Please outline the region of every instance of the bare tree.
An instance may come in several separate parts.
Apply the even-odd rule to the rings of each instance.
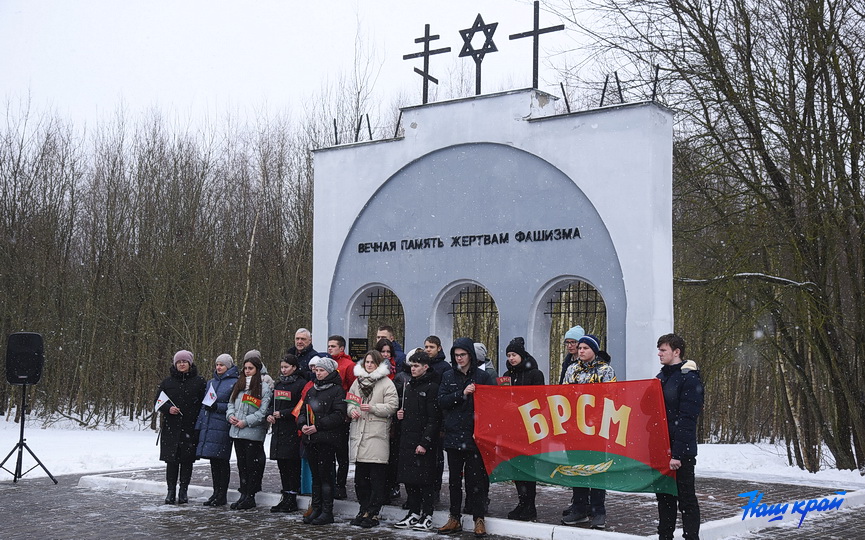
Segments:
[[[580,5],[553,1],[554,7],[578,26],[592,13],[608,23],[599,29],[580,28],[594,37],[601,55],[616,57],[631,67],[631,74],[650,88],[652,66],[660,64],[662,95],[679,116],[676,179],[677,210],[689,214],[677,217],[676,248],[677,276],[690,278],[688,286],[702,282],[699,301],[724,305],[757,324],[750,330],[758,339],[740,334],[742,347],[760,351],[765,379],[773,385],[778,412],[790,426],[784,434],[795,448],[790,456],[809,471],[820,467],[819,441],[825,441],[838,467],[865,470],[865,429],[862,361],[865,356],[865,242],[865,203],[861,180],[865,79],[865,41],[861,7],[854,1],[728,0],[705,2],[697,0],[603,0]],[[700,326],[697,317],[680,318],[680,324]],[[771,284],[764,276],[782,278]]]

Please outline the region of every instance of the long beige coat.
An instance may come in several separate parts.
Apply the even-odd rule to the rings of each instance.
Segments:
[[[359,360],[354,369],[354,374],[358,379],[352,385],[349,392],[362,397],[361,384],[362,379],[375,381],[370,398],[364,398],[363,402],[371,405],[371,409],[366,412],[361,411],[359,406],[349,403],[348,413],[351,418],[352,411],[360,411],[360,418],[353,419],[350,428],[350,460],[354,462],[373,463],[387,463],[389,458],[389,432],[392,419],[398,407],[398,395],[394,384],[388,377],[390,371],[389,362],[383,362],[371,373],[367,373],[363,366],[363,360]]]

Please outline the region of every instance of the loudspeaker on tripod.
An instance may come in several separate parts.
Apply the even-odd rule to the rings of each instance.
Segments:
[[[9,384],[18,385],[30,385],[37,384],[41,378],[44,362],[44,343],[41,334],[29,332],[17,332],[9,335],[6,352],[6,379]]]

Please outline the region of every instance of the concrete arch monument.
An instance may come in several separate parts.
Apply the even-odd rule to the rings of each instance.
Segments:
[[[405,315],[406,347],[418,346],[430,332],[439,335],[447,349],[453,337],[447,307],[455,295],[469,283],[487,289],[499,309],[500,352],[512,337],[522,335],[543,369],[548,370],[549,321],[543,307],[559,285],[578,280],[588,282],[601,293],[607,309],[607,347],[620,378],[640,378],[653,373],[654,339],[672,326],[671,211],[671,114],[655,104],[623,106],[577,114],[550,116],[552,97],[533,89],[404,109],[405,137],[394,140],[348,145],[316,151],[313,316],[314,336],[341,333],[348,337],[365,336],[356,303],[372,287],[388,287],[401,301]]]

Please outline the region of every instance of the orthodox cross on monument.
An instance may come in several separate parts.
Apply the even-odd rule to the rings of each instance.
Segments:
[[[533,37],[533,88],[538,89],[539,70],[538,66],[539,62],[539,37],[541,34],[564,30],[564,25],[560,25],[544,28],[540,28],[539,17],[539,0],[534,1],[534,26],[533,30],[521,33],[509,35],[509,39],[512,40],[528,37]]]
[[[422,76],[423,80],[423,104],[427,104],[428,100],[428,84],[431,80],[436,85],[439,81],[429,74],[429,57],[432,55],[450,52],[452,48],[448,47],[434,50],[430,50],[430,42],[439,39],[440,35],[430,35],[430,25],[425,23],[425,32],[424,36],[414,40],[415,43],[424,43],[424,50],[421,52],[404,55],[402,59],[406,60],[421,57],[423,57],[424,62],[422,71],[417,68],[413,68],[415,72]]]
[[[493,35],[497,27],[498,23],[485,24],[480,13],[478,14],[473,24],[469,29],[461,30],[459,32],[464,42],[464,44],[459,54],[459,57],[471,56],[474,60],[476,65],[476,95],[481,95],[481,64],[486,53],[498,52],[493,40]],[[472,38],[479,32],[483,32],[485,40],[480,49],[475,49],[471,44]]]

